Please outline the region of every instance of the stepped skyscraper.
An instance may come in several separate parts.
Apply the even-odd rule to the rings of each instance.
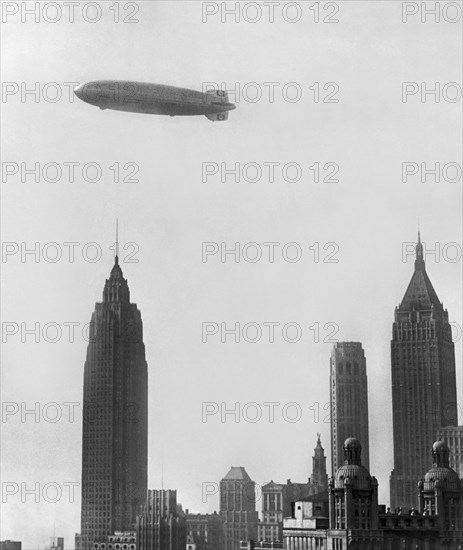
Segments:
[[[331,460],[333,477],[345,461],[343,444],[348,437],[355,437],[362,441],[363,449],[363,464],[369,470],[369,426],[368,403],[368,386],[365,355],[361,342],[337,342],[333,347],[331,356],[330,367],[331,430]]]
[[[136,305],[130,302],[130,293],[116,254],[114,265],[104,287],[102,303],[97,303],[91,320],[89,341],[84,371],[83,415],[82,488],[81,534],[76,536],[76,549],[88,550],[93,547],[93,542],[101,540],[117,531],[129,531],[134,529],[140,506],[146,503],[147,490],[147,366],[144,347],[141,315]]]
[[[455,355],[448,315],[437,295],[426,272],[422,244],[419,235],[416,250],[415,270],[401,303],[396,309],[392,332],[391,351],[394,458],[394,469],[390,477],[391,507],[417,507],[417,484],[421,475],[429,468],[429,451],[441,426],[457,426],[457,412]]]

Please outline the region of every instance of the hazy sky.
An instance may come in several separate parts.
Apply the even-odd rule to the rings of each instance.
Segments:
[[[3,415],[3,481],[11,494],[4,494],[2,539],[23,540],[23,550],[43,548],[54,529],[71,549],[80,526],[80,487],[70,503],[69,485],[81,482],[81,409],[83,370],[87,343],[82,335],[112,267],[115,219],[119,219],[121,245],[136,243],[120,253],[123,271],[142,314],[149,374],[149,488],[175,488],[184,507],[201,513],[219,508],[217,495],[203,502],[202,483],[219,481],[231,466],[244,466],[255,482],[307,480],[317,431],[329,457],[329,423],[324,422],[329,394],[329,359],[332,343],[322,341],[338,326],[335,339],[361,341],[366,352],[370,401],[370,466],[379,481],[380,502],[388,502],[392,449],[389,339],[395,310],[413,273],[413,257],[402,258],[403,243],[415,241],[419,222],[426,251],[439,247],[439,254],[426,256],[428,274],[453,323],[462,324],[461,261],[462,224],[461,181],[421,180],[419,173],[402,182],[402,163],[461,164],[461,101],[452,102],[461,74],[461,26],[444,20],[421,22],[419,13],[402,22],[402,3],[343,1],[319,6],[319,24],[313,2],[299,3],[300,21],[285,22],[280,1],[272,24],[265,10],[257,22],[220,20],[220,13],[203,20],[203,9],[214,11],[213,2],[177,1],[138,2],[137,23],[114,22],[114,2],[100,2],[101,19],[91,24],[98,12],[77,10],[72,24],[66,10],[55,24],[12,13],[3,25],[2,44],[3,117],[3,241],[10,243],[3,255],[3,318],[4,340],[2,398],[11,412],[38,405],[40,416]],[[123,79],[171,84],[200,90],[204,82],[226,83],[238,107],[224,124],[201,117],[175,118],[103,111],[68,96],[69,84],[99,79]],[[219,333],[202,343],[202,323],[253,323],[265,330],[259,343],[221,341]],[[202,243],[258,243],[264,255],[257,263],[212,254],[202,261]],[[257,183],[214,175],[202,182],[203,163],[226,163],[227,168],[252,162],[265,170]],[[218,408],[257,402],[264,414],[258,423],[248,422],[256,410],[248,407],[237,424],[230,415],[223,424],[218,413],[202,422],[202,402],[219,403]],[[21,165],[50,164],[37,183],[27,172],[21,182]],[[302,328],[299,342],[286,342],[280,327],[291,322]],[[336,162],[338,182],[314,182],[315,163],[319,163],[322,179]],[[420,100],[421,86],[440,86],[439,102],[429,95]],[[302,179],[290,182],[294,172],[280,170],[289,161],[301,167]],[[458,390],[461,403],[461,338],[456,344]],[[296,411],[283,405],[298,402],[303,414],[298,422],[287,421]],[[298,244],[303,254],[298,262],[287,261],[298,247],[282,247],[290,242]],[[122,180],[138,165],[133,181],[115,182],[116,162]],[[31,328],[39,322],[39,343],[20,328]],[[265,323],[280,323],[270,344]],[[21,248],[32,248],[38,243],[39,257],[21,255]],[[39,483],[40,502],[23,492]],[[134,6],[120,2],[120,18],[129,16]],[[65,163],[76,163],[76,177],[70,183]],[[267,402],[277,402],[274,422],[269,422]],[[268,242],[276,242],[274,263],[268,262]],[[416,92],[402,102],[402,82]],[[275,182],[268,181],[267,163],[275,163]],[[39,97],[19,93],[38,84]],[[286,19],[296,19],[295,7],[286,7]],[[452,164],[443,173],[447,180],[455,179]],[[75,261],[69,261],[70,241],[75,243]],[[76,325],[74,342],[69,339],[69,322]],[[95,162],[103,175],[94,182],[95,165],[82,166]],[[275,101],[269,101],[269,83],[274,83]],[[50,101],[58,88],[64,94],[59,101]],[[252,259],[256,249],[246,247],[244,255]],[[66,403],[75,403],[73,423]],[[251,101],[259,88],[263,92],[260,101]],[[51,422],[57,409],[63,414],[58,422]],[[257,17],[251,4],[245,18]],[[322,102],[330,92],[337,103]],[[64,173],[53,183],[57,165]],[[53,5],[44,17],[55,18]],[[53,504],[57,486],[63,493]],[[100,247],[101,259],[90,262]],[[320,341],[313,341],[318,322]],[[299,89],[303,97],[290,102]],[[328,16],[339,23],[322,23]],[[51,262],[59,249],[62,258]]]

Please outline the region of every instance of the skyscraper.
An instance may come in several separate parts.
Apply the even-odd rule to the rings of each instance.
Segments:
[[[257,535],[258,514],[256,510],[256,503],[255,484],[247,473],[244,467],[232,467],[227,474],[220,482],[220,514],[224,522],[223,526],[224,530],[224,543],[223,550],[236,550],[239,546],[240,540],[251,540],[256,541]]]
[[[334,476],[339,467],[344,464],[344,453],[343,444],[346,439],[353,436],[362,441],[363,455],[362,463],[369,470],[369,438],[368,415],[368,390],[365,353],[360,342],[336,342],[333,347],[331,356],[330,375],[331,423],[331,455],[332,475]]]
[[[186,544],[186,524],[185,515],[177,503],[177,490],[149,490],[146,504],[137,518],[136,527],[137,550],[185,550]]]
[[[390,480],[391,508],[403,507],[410,508],[416,505],[418,481],[423,472],[428,471],[429,451],[441,426],[457,426],[455,357],[447,311],[439,300],[425,269],[422,245],[419,234],[416,249],[415,270],[401,303],[395,310],[391,346],[394,465]]]
[[[109,278],[105,283],[102,303],[97,303],[91,320],[89,341],[84,371],[83,413],[82,488],[81,534],[76,536],[76,548],[88,550],[95,541],[103,540],[116,531],[129,531],[134,529],[139,506],[146,503],[147,485],[147,372],[141,315],[135,304],[131,303],[128,285],[124,279],[117,255]]]
[[[437,439],[445,441],[445,442],[449,448],[449,466],[463,479],[463,426],[448,426],[438,429]]]

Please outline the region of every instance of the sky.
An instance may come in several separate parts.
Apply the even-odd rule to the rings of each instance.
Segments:
[[[259,486],[271,480],[304,482],[310,474],[318,431],[329,458],[329,357],[334,340],[363,342],[369,383],[370,471],[378,478],[380,502],[388,503],[392,455],[390,341],[395,308],[400,302],[413,272],[413,247],[420,226],[428,274],[454,325],[459,404],[462,400],[462,305],[461,86],[461,30],[450,9],[422,22],[419,3],[342,1],[318,4],[311,2],[277,3],[273,18],[246,1],[239,21],[222,11],[235,3],[177,1],[100,3],[77,7],[73,22],[63,4],[61,14],[43,1],[36,18],[23,12],[34,3],[4,2],[2,33],[2,304],[2,539],[22,540],[24,550],[43,548],[55,531],[70,549],[80,528],[81,409],[87,326],[112,266],[116,218],[119,224],[121,266],[142,316],[149,374],[149,488],[176,488],[183,507],[196,512],[218,511],[218,494],[204,495],[204,485],[218,483],[231,466],[243,466]],[[206,82],[222,84],[237,107],[226,122],[212,122],[203,117],[163,117],[96,109],[70,94],[72,86],[101,78],[161,83],[201,90]],[[227,332],[238,323],[240,342]],[[439,162],[439,181],[428,172]],[[239,404],[238,417],[225,413]],[[275,403],[273,423],[269,414],[269,402]],[[38,163],[38,176],[28,173]],[[271,343],[269,326],[276,327]],[[37,336],[26,332],[38,326]]]

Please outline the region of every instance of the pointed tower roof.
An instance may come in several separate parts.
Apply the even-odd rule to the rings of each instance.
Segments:
[[[103,295],[103,302],[130,302],[130,294],[127,281],[123,276],[122,270],[119,264],[118,256],[116,254],[114,266],[111,271],[109,279],[106,280]]]
[[[423,247],[420,236],[420,232],[418,232],[418,241],[416,247],[415,270],[398,310],[406,311],[431,309],[432,306],[441,309],[442,305],[438,297],[426,272],[423,254]]]
[[[315,448],[314,451],[315,456],[324,456],[324,449],[321,444],[321,434],[319,433],[317,433],[317,443]]]
[[[229,471],[223,479],[224,480],[237,480],[252,481],[250,477],[247,473],[244,467],[234,467],[232,466]]]

